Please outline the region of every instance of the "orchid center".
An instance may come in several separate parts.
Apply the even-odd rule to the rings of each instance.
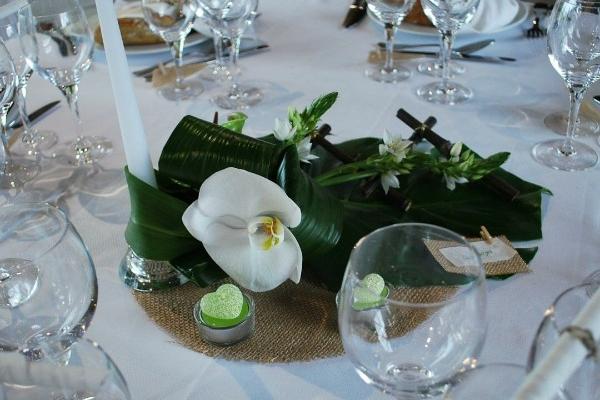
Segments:
[[[271,216],[260,216],[249,221],[248,226],[250,241],[253,247],[258,248],[264,251],[268,251],[284,242],[284,228],[282,222],[277,217]]]

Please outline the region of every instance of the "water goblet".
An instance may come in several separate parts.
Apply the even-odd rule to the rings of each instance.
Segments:
[[[10,54],[13,60],[18,79],[17,82],[16,105],[19,112],[19,117],[23,126],[22,141],[26,151],[33,154],[39,150],[46,150],[56,144],[58,140],[57,134],[49,130],[39,130],[31,125],[28,116],[26,105],[27,84],[34,70],[26,63],[26,58],[22,50],[19,37],[21,33],[19,29],[19,10],[28,4],[24,1],[6,0],[0,0],[0,38],[4,43]],[[27,8],[21,12],[27,13],[31,10]],[[28,18],[23,22],[28,22],[32,20]]]
[[[175,62],[175,70],[176,78],[174,84],[160,90],[160,94],[169,101],[178,101],[190,99],[198,96],[205,90],[199,81],[189,80],[184,80],[181,71],[181,67],[183,63],[183,51],[186,38],[191,30],[196,14],[196,0],[181,0],[177,1],[167,0],[142,0],[142,7],[145,19],[152,31],[162,38],[168,44]]]
[[[18,158],[11,154],[8,143],[7,122],[7,115],[10,108],[12,106],[18,78],[15,69],[13,62],[4,44],[0,42],[0,133],[1,137],[0,154],[0,189],[9,189],[22,187],[25,182],[34,178],[39,172],[39,164],[33,161]]]
[[[450,80],[450,72],[449,64],[451,56],[455,32],[459,30],[464,24],[469,22],[475,14],[479,0],[423,0],[422,4],[424,12],[441,34],[442,76],[442,80],[428,84],[418,89],[417,94],[420,98],[433,103],[451,105],[462,103],[472,98],[473,92],[466,87],[456,82]]]
[[[598,282],[591,282],[582,284],[569,289],[560,294],[544,314],[544,318],[537,331],[534,341],[530,350],[527,367],[530,371],[540,362],[558,340],[560,336],[587,303],[598,288]],[[563,386],[564,392],[573,399],[582,400],[600,399],[600,360],[591,356],[584,360],[582,364]],[[600,339],[595,344],[600,347]]]
[[[0,360],[0,374],[3,378],[0,382],[0,400],[26,400],[41,399],[64,400],[130,400],[131,396],[126,381],[116,365],[98,344],[86,339],[75,342],[69,349],[67,358],[62,361],[45,358],[38,360],[32,360],[19,353],[5,353]]]
[[[415,0],[367,0],[369,14],[374,16],[384,24],[385,33],[386,53],[384,64],[378,64],[368,68],[365,72],[366,76],[378,82],[394,83],[410,78],[410,71],[394,60],[393,53],[394,36],[398,27],[414,5]]]
[[[377,230],[358,241],[350,256],[339,296],[338,323],[344,348],[360,378],[385,392],[404,399],[418,399],[434,397],[444,393],[448,379],[474,363],[482,346],[486,330],[485,311],[486,299],[485,274],[478,254],[462,237],[448,230],[431,225],[410,223],[394,225]],[[430,249],[442,244],[464,255],[462,263],[449,272],[441,266]],[[363,287],[363,280],[369,274],[378,274],[386,284],[382,293],[375,293],[372,288]],[[359,293],[364,298],[365,290],[369,297],[378,300],[369,302],[371,307],[360,306]]]
[[[81,76],[92,64],[93,43],[92,36],[85,13],[77,0],[33,0],[19,11],[19,25],[21,45],[28,64],[40,75],[59,89],[66,99],[73,114],[75,122],[76,139],[65,148],[56,153],[76,167],[92,164],[112,151],[112,144],[106,138],[83,136],[83,132],[78,103],[78,93]]]
[[[554,169],[569,171],[585,170],[594,167],[598,161],[598,155],[594,149],[587,145],[573,139],[576,129],[580,106],[586,91],[590,85],[600,78],[600,35],[597,28],[600,23],[600,3],[590,0],[558,0],[555,4],[549,19],[548,32],[548,54],[551,64],[565,82],[570,94],[570,102],[569,121],[565,138],[546,141],[536,144],[532,150],[533,157],[537,162]]]
[[[241,38],[242,35],[255,18],[259,0],[198,0],[198,4],[206,18],[210,21],[208,25],[215,28],[225,38],[229,39],[231,43],[229,68],[231,72],[230,77],[230,84],[227,92],[216,96],[211,100],[219,107],[230,110],[243,109],[253,106],[262,101],[263,95],[262,91],[258,88],[240,84],[238,74],[234,72],[238,69],[238,62]]]
[[[88,327],[95,310],[97,298],[97,282],[93,262],[80,236],[60,209],[45,203],[22,203],[0,207],[0,351],[15,351],[23,353],[31,359],[37,359],[41,357],[60,358],[76,338],[81,337]]]

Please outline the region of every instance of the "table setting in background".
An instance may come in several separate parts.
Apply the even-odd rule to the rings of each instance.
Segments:
[[[600,5],[591,0],[562,0],[533,3],[516,0],[378,0],[278,2],[273,0],[0,0],[0,400],[255,399],[600,399],[600,275],[598,201],[600,92],[595,84],[600,76]]]

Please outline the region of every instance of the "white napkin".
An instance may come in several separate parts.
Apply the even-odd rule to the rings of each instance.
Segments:
[[[475,15],[469,25],[469,28],[480,33],[493,32],[511,23],[517,15],[521,7],[518,0],[481,0]]]

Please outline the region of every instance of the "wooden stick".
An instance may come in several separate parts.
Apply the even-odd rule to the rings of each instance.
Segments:
[[[443,138],[426,126],[420,122],[405,110],[400,108],[397,113],[397,117],[406,124],[417,131],[419,131],[420,136],[430,142],[442,154],[447,157],[449,157],[452,144],[451,142]],[[519,190],[503,179],[492,173],[491,173],[482,178],[482,182],[487,186],[508,200],[511,201],[515,200],[520,194]]]

